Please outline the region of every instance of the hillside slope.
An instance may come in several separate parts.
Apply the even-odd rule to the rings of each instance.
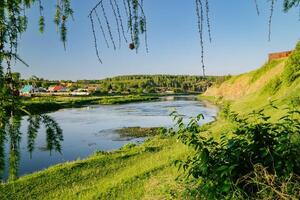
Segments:
[[[287,58],[274,60],[265,64],[260,68],[254,71],[236,76],[234,76],[220,85],[209,88],[204,94],[204,96],[212,96],[232,102],[232,108],[240,113],[247,113],[255,109],[264,109],[268,110],[268,106],[272,101],[281,110],[292,104],[295,106],[300,106],[300,42],[296,47],[295,51]],[[271,113],[275,116],[273,117],[280,116],[282,112]]]

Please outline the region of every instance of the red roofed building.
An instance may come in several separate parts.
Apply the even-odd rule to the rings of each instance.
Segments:
[[[60,85],[55,85],[57,86],[52,86],[48,88],[48,91],[51,92],[65,92],[66,90],[66,88]]]

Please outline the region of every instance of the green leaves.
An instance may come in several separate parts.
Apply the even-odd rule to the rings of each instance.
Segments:
[[[179,114],[175,111],[171,114],[176,123],[175,134],[183,143],[193,148],[195,153],[183,161],[176,161],[177,165],[184,169],[188,181],[191,176],[198,185],[197,186],[199,195],[204,198],[219,199],[232,199],[237,192],[245,198],[254,198],[260,193],[256,193],[257,187],[261,187],[258,182],[252,182],[257,175],[256,169],[258,165],[262,166],[266,173],[275,175],[282,178],[291,176],[291,174],[300,175],[300,161],[299,154],[300,144],[291,139],[296,136],[300,137],[300,113],[299,109],[291,108],[284,117],[274,123],[270,121],[270,116],[266,116],[263,109],[253,112],[246,116],[242,116],[231,111],[229,106],[225,106],[223,112],[227,119],[234,123],[236,128],[231,130],[230,139],[224,132],[219,142],[206,136],[197,121],[203,118],[202,114],[195,118],[191,118],[190,122],[186,125],[182,125],[182,119]],[[272,109],[277,109],[276,107],[271,105]]]
[[[299,5],[300,1],[300,0],[284,0],[283,3],[284,11],[287,12],[291,9],[291,8],[296,7]]]
[[[42,34],[44,32],[45,22],[44,16],[40,16],[39,21],[39,30]]]
[[[295,49],[291,55],[290,56],[287,62],[287,66],[284,72],[284,80],[289,84],[287,85],[291,85],[296,79],[300,77],[300,42],[298,42]]]
[[[138,51],[140,44],[140,40],[142,36],[144,37],[146,50],[148,52],[147,30],[147,26],[146,17],[144,10],[143,0],[122,0],[122,2],[115,0],[109,0],[105,1],[99,0],[97,4],[90,10],[89,16],[91,23],[95,49],[98,60],[102,63],[101,59],[99,55],[98,43],[98,39],[94,22],[94,17],[96,17],[100,27],[102,38],[105,42],[107,47],[113,46],[114,50],[116,50],[116,43],[115,38],[118,37],[119,47],[121,47],[122,39],[121,35],[123,35],[124,40],[126,43],[129,42],[129,49]],[[130,41],[127,40],[125,26],[123,26],[123,18],[126,13],[126,17],[128,32],[130,36]],[[105,22],[106,26],[102,26],[102,20],[106,21]],[[106,35],[110,36],[109,37],[110,41],[107,40]],[[97,12],[100,8],[102,13]],[[116,33],[112,32],[116,29]]]

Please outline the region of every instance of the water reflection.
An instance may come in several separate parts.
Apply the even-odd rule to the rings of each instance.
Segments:
[[[145,138],[123,138],[114,130],[126,127],[171,127],[174,123],[169,115],[172,110],[176,109],[183,116],[186,123],[190,117],[196,116],[200,113],[204,113],[205,119],[200,123],[204,123],[213,120],[217,113],[216,107],[209,106],[202,102],[198,101],[193,97],[168,97],[154,102],[143,102],[119,105],[94,105],[87,108],[82,108],[66,109],[51,113],[47,115],[27,116],[22,118],[18,117],[6,123],[5,130],[0,130],[0,178],[7,180],[14,180],[19,176],[37,171],[59,163],[84,158],[99,150],[106,151],[117,149],[130,142],[138,143],[143,142]]]
[[[8,178],[7,176],[8,181],[12,181],[17,179],[18,175],[21,157],[20,158],[21,152],[20,143],[22,134],[20,130],[21,128],[21,123],[22,119],[21,115],[17,115],[10,117],[9,121],[2,121],[2,127],[4,127],[0,129],[0,181],[4,180],[5,160],[6,154],[8,157]],[[50,152],[54,151],[61,152],[61,143],[63,140],[63,133],[57,122],[51,117],[47,115],[37,115],[28,117],[27,142],[27,150],[32,158],[32,152],[34,151],[36,138],[41,124],[43,124],[46,128],[46,150]],[[5,143],[8,142],[7,154],[6,152]]]

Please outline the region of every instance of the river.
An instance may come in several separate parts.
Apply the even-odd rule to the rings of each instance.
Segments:
[[[27,117],[22,118],[20,146],[18,158],[20,163],[17,166],[18,176],[34,172],[48,167],[55,164],[84,158],[99,150],[104,151],[108,151],[117,149],[130,142],[141,143],[146,138],[126,138],[122,137],[114,130],[125,127],[171,127],[174,123],[169,115],[175,109],[184,116],[184,121],[187,122],[190,117],[197,116],[200,112],[206,118],[199,123],[204,123],[212,121],[217,114],[218,111],[216,107],[206,102],[196,100],[195,96],[179,96],[175,97],[172,96],[168,97],[162,97],[159,101],[134,103],[119,105],[95,105],[82,108],[76,108],[60,110],[49,114],[59,124],[63,131],[63,141],[61,141],[61,153],[54,151],[50,152],[46,150],[46,143],[47,139],[45,131],[45,127],[41,127],[35,141],[35,149],[30,156],[28,149],[28,143],[27,128],[28,126]],[[5,157],[4,178],[7,178],[9,169],[9,138],[5,145]]]

